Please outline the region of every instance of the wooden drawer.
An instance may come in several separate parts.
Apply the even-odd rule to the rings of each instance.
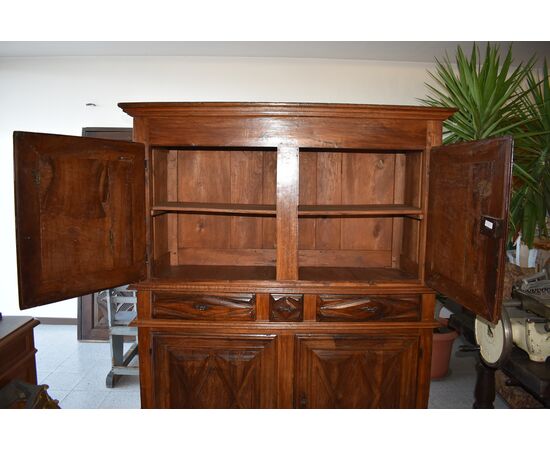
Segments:
[[[317,321],[359,322],[366,321],[414,321],[420,319],[421,305],[421,301],[420,296],[416,295],[320,295],[317,300]]]
[[[18,331],[12,334],[5,344],[0,344],[0,372],[4,372],[10,370],[29,354],[34,354],[34,347],[32,343],[32,335]]]
[[[209,321],[254,321],[256,318],[256,303],[255,294],[221,294],[154,292],[152,304],[152,318],[157,319],[204,320]]]

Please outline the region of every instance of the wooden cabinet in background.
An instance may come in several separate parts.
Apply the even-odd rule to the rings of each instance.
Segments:
[[[498,319],[501,303],[512,150],[510,137],[441,147],[442,123],[454,111],[427,107],[322,104],[252,103],[125,103],[119,106],[134,118],[133,142],[15,132],[14,139],[20,306],[26,308],[131,282],[138,291],[138,320],[141,399],[145,408],[176,407],[342,407],[426,407],[428,402],[435,289],[440,291],[492,322]]]
[[[5,316],[0,319],[0,388],[4,386],[13,380],[18,380],[33,384],[37,384],[37,377],[35,357],[36,351],[34,340],[33,329],[40,323],[31,317],[17,316]]]

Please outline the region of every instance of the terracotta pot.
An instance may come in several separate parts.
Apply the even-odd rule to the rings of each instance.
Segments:
[[[458,333],[452,330],[451,331],[443,333],[434,332],[433,337],[432,357],[431,368],[431,380],[443,379],[448,373],[449,369],[449,364],[454,340],[458,337]],[[443,326],[447,326],[447,321],[440,320]]]

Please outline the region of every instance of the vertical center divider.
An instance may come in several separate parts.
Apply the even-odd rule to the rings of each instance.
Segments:
[[[276,207],[277,241],[276,280],[298,280],[298,213],[299,191],[299,147],[280,145],[277,149]]]

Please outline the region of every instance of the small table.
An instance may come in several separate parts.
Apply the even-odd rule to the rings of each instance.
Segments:
[[[36,384],[37,380],[35,356],[36,350],[34,343],[33,329],[41,322],[31,317],[19,316],[3,316],[0,320],[0,388],[15,379],[21,380],[32,384]]]

